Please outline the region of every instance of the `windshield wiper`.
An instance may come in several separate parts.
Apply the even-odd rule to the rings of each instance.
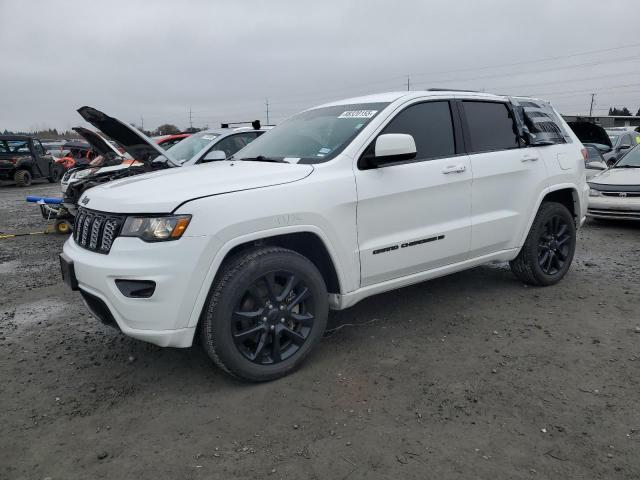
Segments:
[[[241,158],[238,160],[245,161],[254,161],[265,162],[284,163],[289,163],[282,159],[270,157],[266,157],[262,155],[258,155],[257,157],[251,157]]]
[[[614,166],[611,168],[640,168],[640,165],[616,165],[618,166]]]

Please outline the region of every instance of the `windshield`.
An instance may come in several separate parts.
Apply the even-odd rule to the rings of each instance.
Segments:
[[[388,103],[357,104],[333,106],[313,109],[297,114],[248,145],[237,154],[235,159],[257,159],[262,158],[304,163],[321,163],[334,157],[342,151],[355,137]]]
[[[640,147],[636,146],[636,147],[632,149],[617,162],[612,168],[640,168]]]
[[[203,132],[196,133],[167,149],[172,158],[176,160],[180,165],[188,160],[189,160],[203,149],[219,136],[219,133]]]
[[[615,145],[617,140],[618,139],[620,135],[614,134],[608,134],[609,137],[611,141],[612,145]]]

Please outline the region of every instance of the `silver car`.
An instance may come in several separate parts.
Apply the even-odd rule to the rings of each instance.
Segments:
[[[588,210],[587,215],[593,218],[602,219],[613,219],[640,220],[640,145],[633,148],[610,168],[588,180],[590,188]]]

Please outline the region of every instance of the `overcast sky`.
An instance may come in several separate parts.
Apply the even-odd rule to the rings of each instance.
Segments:
[[[406,89],[408,74],[412,90],[435,87],[468,88],[500,93],[537,95],[553,101],[562,113],[588,113],[590,93],[596,91],[596,113],[606,113],[610,105],[627,106],[634,114],[640,106],[640,6],[636,0],[542,0],[530,1],[496,0],[402,1],[398,0],[246,1],[183,0],[159,1],[110,0],[80,1],[0,0],[0,130],[22,130],[46,127],[67,128],[83,124],[75,109],[89,104],[123,120],[152,128],[167,122],[188,128],[191,107],[194,126],[218,126],[218,122],[266,119],[265,97],[269,99],[271,122],[324,101],[375,92]]]

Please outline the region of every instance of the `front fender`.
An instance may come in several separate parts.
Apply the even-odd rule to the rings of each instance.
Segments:
[[[335,268],[340,285],[344,285],[348,282],[338,257],[336,250],[331,241],[324,231],[315,225],[293,225],[257,231],[235,237],[222,243],[217,235],[212,238],[211,247],[208,251],[209,259],[201,259],[210,265],[206,273],[190,314],[188,327],[195,327],[198,323],[203,308],[216,275],[224,260],[232,249],[240,245],[276,236],[297,233],[312,233],[320,238],[328,252]]]

